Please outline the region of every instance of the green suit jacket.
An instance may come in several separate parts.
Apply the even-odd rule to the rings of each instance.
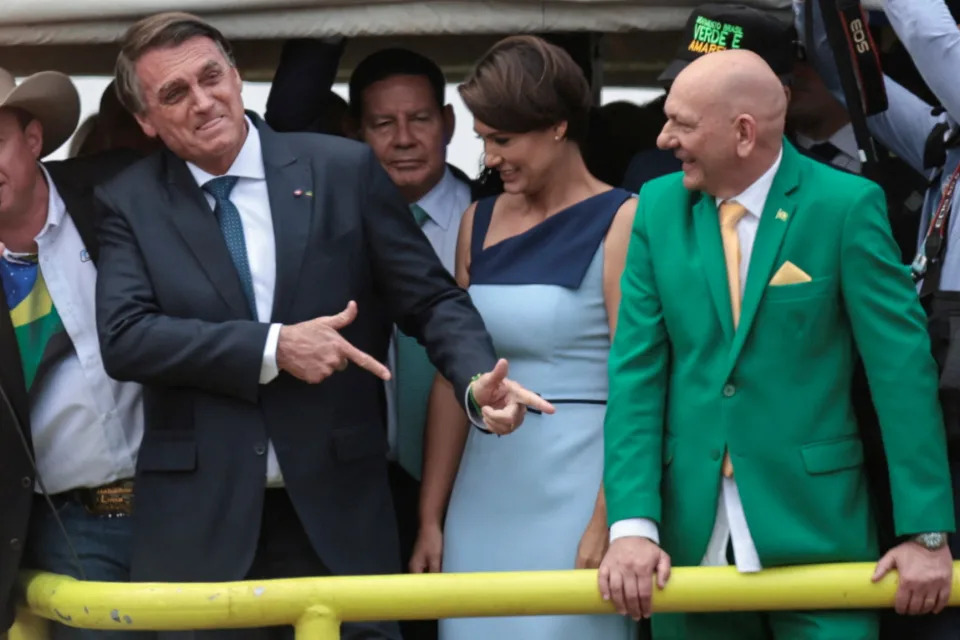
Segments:
[[[861,442],[850,399],[852,373],[857,353],[862,355],[879,418],[890,471],[897,535],[954,529],[952,494],[937,387],[937,369],[930,352],[924,314],[889,229],[883,191],[873,183],[805,158],[785,141],[783,156],[759,223],[746,281],[739,327],[734,332],[715,198],[686,190],[679,172],[648,183],[641,192],[623,279],[619,320],[610,360],[610,395],[605,427],[605,483],[609,522],[644,517],[659,522],[662,545],[678,566],[700,564],[716,515],[723,451],[728,447],[749,527],[763,566],[875,559],[878,552]],[[808,282],[770,287],[771,277],[788,260],[813,278]]]

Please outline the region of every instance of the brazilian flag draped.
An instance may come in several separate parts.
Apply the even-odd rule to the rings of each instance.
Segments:
[[[27,390],[31,388],[45,353],[53,337],[65,330],[40,271],[36,255],[11,258],[7,256],[0,257],[0,280],[2,284],[19,348]]]

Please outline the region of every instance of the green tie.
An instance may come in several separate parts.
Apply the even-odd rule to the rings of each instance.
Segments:
[[[415,339],[402,333],[398,330],[396,334],[397,362],[396,366],[397,412],[397,461],[410,475],[419,480],[422,472],[422,458],[423,436],[426,420],[428,402],[435,371],[427,356],[426,351]],[[410,210],[418,226],[422,227],[429,216],[423,208],[416,204],[411,204]]]
[[[397,461],[410,475],[419,480],[421,478],[423,437],[426,422],[429,394],[436,371],[430,362],[425,349],[412,337],[406,335],[398,330],[396,336],[397,362],[396,366],[397,414]]]
[[[423,227],[424,223],[429,219],[429,214],[421,207],[415,203],[410,205],[410,209],[416,222],[418,226]]]

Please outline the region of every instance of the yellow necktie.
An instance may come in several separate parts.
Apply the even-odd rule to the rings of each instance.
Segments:
[[[719,214],[722,243],[725,257],[733,323],[734,329],[736,329],[740,318],[741,304],[741,294],[740,271],[741,253],[739,239],[736,226],[748,211],[739,203],[727,201],[721,204],[719,208]],[[729,478],[733,476],[733,467],[728,451],[725,451],[722,468],[723,475]]]

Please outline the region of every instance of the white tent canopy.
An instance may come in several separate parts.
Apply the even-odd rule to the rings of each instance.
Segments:
[[[493,41],[505,34],[528,32],[587,32],[605,34],[602,56],[605,82],[639,85],[650,84],[671,58],[679,42],[679,32],[692,8],[705,0],[451,0],[417,1],[387,0],[140,0],[0,0],[0,66],[22,75],[44,69],[58,69],[77,75],[111,74],[116,55],[116,42],[131,22],[151,13],[175,9],[194,12],[213,22],[234,43],[238,63],[250,79],[270,80],[284,38],[344,35],[351,39],[340,70],[345,74],[363,55],[383,46],[408,46],[436,59],[453,79],[463,74]],[[738,0],[758,7],[777,10],[789,21],[791,0]],[[882,0],[865,0],[866,6],[876,6]]]
[[[114,41],[129,23],[144,15],[173,8],[194,12],[209,18],[230,37],[255,39],[342,34],[347,36],[370,35],[495,33],[530,31],[587,31],[606,32],[675,30],[681,26],[697,0],[522,0],[509,2],[492,0],[454,0],[419,2],[388,0],[182,0],[176,3],[165,0],[1,0],[0,5],[0,45],[97,43]],[[751,5],[788,11],[791,0],[745,0]]]

